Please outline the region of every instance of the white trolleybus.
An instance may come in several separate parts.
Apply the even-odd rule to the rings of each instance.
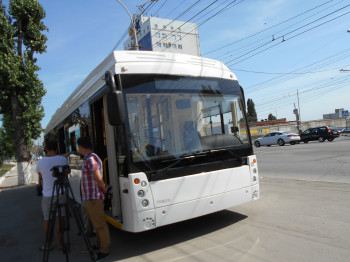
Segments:
[[[123,230],[131,232],[139,232],[190,219],[236,206],[259,198],[259,183],[256,157],[253,153],[252,144],[246,116],[244,93],[234,74],[221,62],[201,57],[172,53],[141,51],[114,51],[96,68],[70,96],[54,115],[48,125],[45,134],[46,138],[53,135],[59,142],[60,155],[77,149],[76,139],[81,136],[88,136],[92,139],[93,149],[103,160],[105,182],[112,186],[112,199],[110,207],[106,211],[106,221]],[[71,156],[70,163],[72,171],[70,179],[77,200],[80,194],[79,185],[82,160]]]

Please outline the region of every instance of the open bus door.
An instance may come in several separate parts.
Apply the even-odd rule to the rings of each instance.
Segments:
[[[108,121],[105,121],[108,114],[106,105],[107,101],[106,95],[105,95],[91,101],[91,106],[92,134],[94,151],[101,159],[103,163],[103,174],[105,183],[112,186],[112,196],[111,207],[105,211],[106,215],[105,216],[107,221],[116,227],[121,228],[121,208],[119,192],[119,180],[116,156],[115,137],[114,127],[110,125]]]

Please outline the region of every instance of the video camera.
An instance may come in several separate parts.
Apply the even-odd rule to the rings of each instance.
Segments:
[[[63,179],[63,180],[68,178],[68,174],[70,174],[71,170],[69,165],[62,165],[60,166],[56,166],[52,167],[51,172],[52,170],[52,176],[57,178],[59,179]]]

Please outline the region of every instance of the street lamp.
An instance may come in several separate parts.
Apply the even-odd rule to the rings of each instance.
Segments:
[[[156,2],[159,0],[149,0],[145,2],[145,3],[138,7],[138,9],[135,14],[133,18],[128,10],[124,4],[119,0],[117,0],[123,7],[127,12],[130,18],[133,28],[134,37],[135,43],[135,48],[138,52],[139,48],[137,36],[135,20],[137,16],[137,14],[147,3],[152,2]]]
[[[137,37],[137,34],[135,28],[135,22],[130,13],[124,4],[119,0],[117,0],[123,7],[127,12],[130,18],[131,22],[133,26],[134,37],[135,41],[135,48],[138,52],[139,49]]]

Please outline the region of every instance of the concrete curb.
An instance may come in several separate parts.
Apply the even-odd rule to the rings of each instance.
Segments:
[[[16,164],[14,167],[9,170],[4,174],[1,176],[0,181],[0,188],[2,183],[6,178],[7,178],[9,173],[12,172],[13,172],[14,169],[18,167],[17,166]]]

